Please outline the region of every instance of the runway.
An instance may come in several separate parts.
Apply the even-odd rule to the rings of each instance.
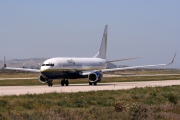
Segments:
[[[129,89],[137,87],[150,87],[163,86],[180,85],[180,80],[168,80],[164,81],[152,81],[134,82],[123,82],[105,83],[98,83],[98,85],[96,86],[89,86],[87,82],[87,84],[70,84],[69,86],[65,86],[55,85],[53,87],[43,86],[1,86],[0,89],[0,96],[11,95],[15,95],[32,94],[38,94],[47,93],[56,92],[60,93],[65,92],[82,92],[91,91],[108,90],[118,90]]]

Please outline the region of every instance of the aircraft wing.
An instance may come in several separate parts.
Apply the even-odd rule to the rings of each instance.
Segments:
[[[40,70],[39,69],[35,69],[23,68],[19,68],[11,67],[7,67],[5,57],[4,58],[4,62],[3,60],[4,65],[3,65],[2,69],[8,70],[12,70],[25,71],[34,72],[38,72],[39,74]]]
[[[167,64],[160,64],[150,65],[136,66],[127,67],[119,68],[105,69],[100,70],[88,71],[83,71],[79,74],[84,75],[88,75],[93,72],[98,71],[103,72],[101,73],[116,71],[125,70],[132,69],[141,68],[150,67],[163,66],[169,65],[173,63],[176,55],[176,52],[171,62]]]
[[[104,73],[105,72],[119,71],[122,70],[133,69],[140,68],[151,67],[160,66],[164,66],[169,65],[173,63],[176,55],[176,52],[171,62],[167,64],[160,64],[150,65],[136,66],[128,67],[118,68],[108,69],[104,69],[100,71]]]
[[[36,72],[40,72],[40,70],[38,69],[32,69],[24,68],[20,68],[8,67],[4,67],[1,69],[10,70],[16,70],[23,71]]]
[[[155,65],[151,65],[137,66],[127,67],[119,68],[105,69],[100,70],[88,71],[83,71],[79,74],[84,75],[88,75],[94,72],[99,71],[103,73],[108,72],[118,71],[123,70],[133,69],[140,68],[150,67],[161,66],[165,66],[170,64],[157,64]]]
[[[107,72],[118,71],[123,70],[132,69],[141,68],[150,67],[161,66],[165,66],[169,64],[157,64],[155,65],[150,65],[138,66],[126,67],[120,68],[106,69],[101,70],[101,72],[104,72],[102,73]]]

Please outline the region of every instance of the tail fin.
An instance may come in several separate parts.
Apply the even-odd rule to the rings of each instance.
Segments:
[[[99,58],[106,59],[106,55],[107,43],[107,35],[108,29],[108,25],[105,25],[105,27],[102,39],[100,47],[98,53],[93,57],[95,58]]]

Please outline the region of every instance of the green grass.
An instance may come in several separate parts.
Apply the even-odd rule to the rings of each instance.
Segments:
[[[177,75],[173,76],[141,76],[125,77],[113,77],[103,78],[101,82],[101,83],[116,82],[125,82],[142,81],[154,81],[159,80],[157,81],[164,80],[180,80],[180,75]],[[40,83],[38,79],[34,79],[20,80],[16,79],[18,80],[0,80],[0,86],[22,86],[39,85],[48,85],[46,84]],[[70,84],[89,83],[88,82],[88,78],[86,79],[81,79],[73,80],[69,80]],[[60,84],[60,80],[54,80],[53,83],[54,85],[59,84]]]
[[[114,119],[131,120],[140,120],[144,119],[148,120],[153,119],[158,119],[162,120],[167,119],[167,120],[176,119],[180,119],[180,86],[173,86],[169,87],[165,87],[149,88],[150,87],[142,88],[136,88],[129,90],[105,91],[82,92],[74,93],[58,93],[38,94],[40,95],[35,94],[31,94],[16,96],[6,96],[0,97],[0,120],[22,119],[31,120],[50,120],[48,119],[56,120],[60,119],[75,120],[82,120],[86,119],[88,120],[97,119],[102,120],[109,119],[116,120]]]

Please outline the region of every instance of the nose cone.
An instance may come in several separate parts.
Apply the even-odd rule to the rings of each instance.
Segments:
[[[50,59],[49,59],[45,61],[44,62],[41,67],[40,70],[42,72],[47,72],[51,70],[54,66],[54,59],[52,58]]]

